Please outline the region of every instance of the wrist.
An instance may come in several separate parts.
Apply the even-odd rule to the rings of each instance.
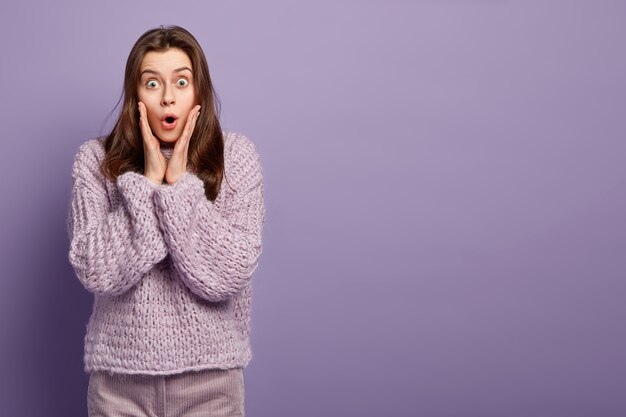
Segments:
[[[146,175],[146,178],[151,182],[156,185],[162,185],[163,180],[161,179],[157,179],[152,176]]]

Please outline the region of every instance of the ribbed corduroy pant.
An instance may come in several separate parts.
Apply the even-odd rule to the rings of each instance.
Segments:
[[[90,374],[87,399],[89,417],[183,417],[244,416],[244,380],[242,367],[227,370],[213,369],[170,375],[139,375],[113,374],[103,371],[95,371]]]

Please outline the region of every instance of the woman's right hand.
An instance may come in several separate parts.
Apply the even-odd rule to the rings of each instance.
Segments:
[[[160,143],[158,139],[154,137],[151,130],[148,122],[146,109],[144,103],[138,101],[138,107],[140,115],[140,126],[143,139],[144,157],[144,175],[155,184],[161,185],[165,176],[166,168],[167,167],[165,158],[160,149]]]

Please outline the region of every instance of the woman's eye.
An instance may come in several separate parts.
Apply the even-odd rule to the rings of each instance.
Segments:
[[[158,85],[157,81],[153,80],[151,80],[147,82],[146,85],[148,88],[154,88],[158,86]]]
[[[178,85],[182,87],[186,86],[190,83],[185,79],[179,79],[178,81]]]

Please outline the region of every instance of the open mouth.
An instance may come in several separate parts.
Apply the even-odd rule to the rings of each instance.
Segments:
[[[162,124],[164,128],[169,130],[175,128],[177,124],[177,117],[174,115],[167,115],[169,116],[165,116],[162,120]]]

